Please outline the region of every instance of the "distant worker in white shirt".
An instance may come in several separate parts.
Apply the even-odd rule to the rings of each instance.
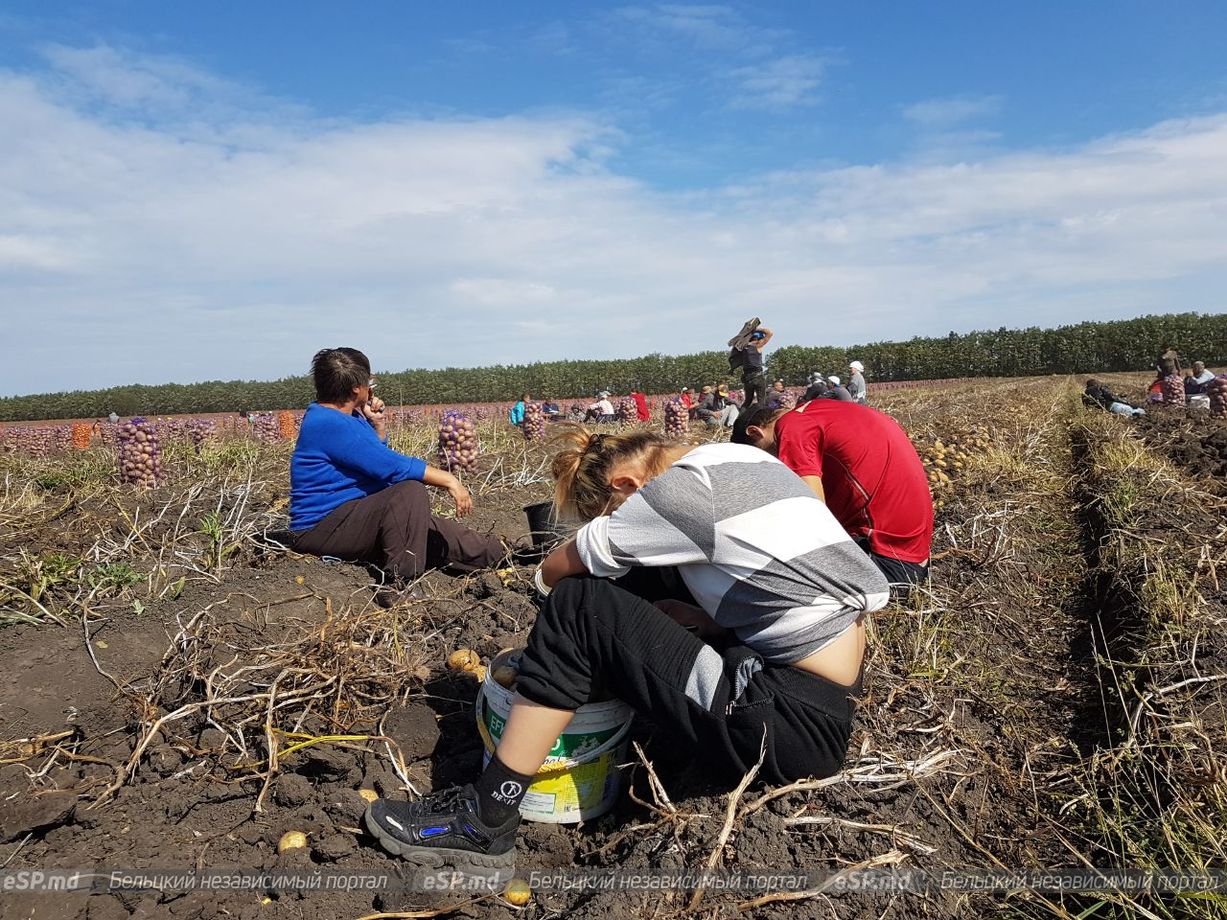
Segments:
[[[585,421],[604,423],[609,423],[617,421],[613,406],[609,398],[611,392],[602,390],[598,392],[596,401],[588,407],[585,416]]]
[[[852,360],[849,366],[850,374],[846,389],[856,403],[867,404],[867,385],[863,374],[865,366],[858,360]]]

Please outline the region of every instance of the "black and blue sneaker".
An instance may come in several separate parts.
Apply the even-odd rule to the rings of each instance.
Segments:
[[[501,826],[491,827],[483,822],[478,813],[478,799],[472,785],[466,784],[426,795],[416,801],[397,801],[381,798],[370,804],[364,815],[365,826],[386,851],[417,865],[432,868],[451,867],[460,872],[487,875],[492,871],[512,873],[515,865],[515,835],[521,820],[518,812]]]

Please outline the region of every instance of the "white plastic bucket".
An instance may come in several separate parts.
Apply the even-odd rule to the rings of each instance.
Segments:
[[[581,706],[552,749],[521,803],[520,812],[525,819],[549,823],[575,823],[596,818],[611,809],[621,791],[623,778],[617,766],[626,760],[629,729],[635,713],[626,703],[615,700]],[[503,733],[515,693],[496,682],[492,676],[498,667],[518,663],[519,650],[504,650],[492,660],[479,690],[476,707],[477,725],[486,747],[485,760],[487,764]]]

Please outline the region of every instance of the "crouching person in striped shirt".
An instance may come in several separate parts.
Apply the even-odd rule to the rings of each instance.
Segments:
[[[549,593],[521,657],[517,696],[496,753],[476,783],[427,795],[413,802],[379,799],[368,808],[364,823],[385,849],[419,864],[465,870],[513,869],[519,804],[534,776],[578,706],[614,697],[649,715],[662,731],[732,783],[764,756],[760,776],[773,783],[836,773],[844,761],[860,680],[867,614],[888,603],[888,582],[802,479],[771,455],[748,445],[717,443],[692,448],[647,431],[598,435],[573,425],[553,463],[559,512],[587,522],[572,541],[554,551],[541,565],[537,584]]]

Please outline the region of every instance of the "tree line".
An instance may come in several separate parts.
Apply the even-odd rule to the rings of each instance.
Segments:
[[[769,353],[768,374],[791,385],[802,383],[809,373],[843,374],[850,359],[863,361],[871,382],[968,377],[1020,376],[1141,370],[1151,367],[1161,344],[1170,343],[1187,356],[1214,366],[1227,365],[1227,315],[1189,312],[1146,316],[1123,321],[1087,322],[1053,328],[1000,329],[844,347],[787,345]],[[729,370],[726,349],[676,356],[653,354],[633,359],[557,361],[475,368],[414,369],[379,375],[381,396],[391,404],[424,404],[510,401],[526,390],[538,397],[565,398],[590,394],[603,387],[620,394],[636,389],[650,393],[665,393],[707,382],[737,382]],[[303,406],[313,398],[313,388],[307,375],[271,381],[210,381],[191,384],[131,385],[91,391],[76,391],[0,398],[0,421],[102,417],[113,411],[123,416],[271,410]]]

